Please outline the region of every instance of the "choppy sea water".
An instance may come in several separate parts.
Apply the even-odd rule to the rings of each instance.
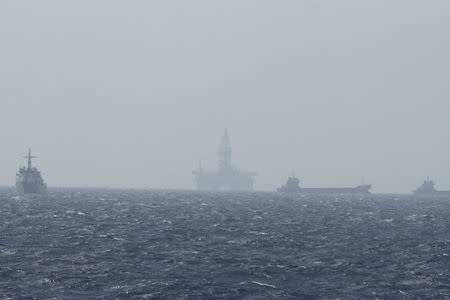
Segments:
[[[450,198],[421,198],[372,195],[301,195],[291,196],[272,193],[210,193],[206,192],[66,189],[53,190],[46,196],[16,197],[13,190],[0,190],[0,299],[167,299],[450,299]]]

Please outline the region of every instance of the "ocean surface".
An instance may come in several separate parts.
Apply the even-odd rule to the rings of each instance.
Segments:
[[[0,194],[0,299],[338,299],[450,299],[450,198],[414,198],[410,196],[370,195],[282,195],[274,193],[216,193],[210,192],[86,189],[53,189],[45,196],[17,197],[12,189],[1,189]]]

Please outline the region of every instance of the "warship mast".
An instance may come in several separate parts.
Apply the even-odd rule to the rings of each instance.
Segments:
[[[28,160],[28,166],[27,170],[31,170],[32,166],[31,167],[32,159],[32,158],[36,158],[36,156],[32,156],[31,153],[31,148],[29,148],[28,155],[23,158],[27,158]]]

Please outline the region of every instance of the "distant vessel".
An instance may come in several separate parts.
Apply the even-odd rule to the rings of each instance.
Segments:
[[[46,193],[46,185],[43,180],[40,173],[36,168],[31,165],[32,158],[36,158],[31,155],[31,148],[26,157],[28,161],[28,166],[20,168],[16,175],[16,189],[19,195],[34,193]]]
[[[299,179],[293,174],[290,176],[289,176],[287,181],[286,184],[283,185],[276,190],[279,192],[284,192],[293,193],[300,192],[301,190],[299,183]]]
[[[450,195],[450,191],[439,191],[434,188],[435,185],[433,181],[428,178],[427,178],[420,187],[415,190],[414,193],[416,195]]]
[[[254,178],[257,173],[242,171],[233,167],[231,161],[232,149],[228,133],[226,128],[222,137],[218,152],[218,171],[212,172],[204,171],[200,163],[198,170],[194,171],[193,174],[195,177],[196,185],[199,190],[252,190],[253,188]]]
[[[368,193],[371,188],[371,184],[363,184],[355,187],[333,188],[301,188],[299,184],[299,179],[293,175],[288,178],[287,183],[277,189],[278,192],[295,193],[301,192],[310,193],[325,193],[323,194],[330,193]]]

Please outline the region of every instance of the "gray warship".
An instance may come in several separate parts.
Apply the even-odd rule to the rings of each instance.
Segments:
[[[448,196],[450,195],[450,191],[440,191],[436,190],[434,186],[435,186],[434,182],[428,178],[427,178],[420,187],[415,190],[414,193],[414,194],[419,196],[423,195],[427,196],[428,195],[441,195]]]
[[[21,195],[28,194],[40,194],[46,192],[46,185],[39,171],[34,167],[31,166],[32,158],[36,158],[31,155],[31,149],[30,149],[27,156],[23,157],[28,159],[28,163],[27,167],[23,167],[17,172],[16,177],[16,187],[17,193]]]
[[[277,189],[278,192],[289,193],[296,193],[300,192],[311,193],[334,194],[341,193],[369,193],[371,186],[370,184],[364,184],[354,187],[345,187],[339,188],[335,187],[325,188],[300,188],[299,180],[296,176],[292,175],[288,177],[287,183]]]
[[[197,189],[202,190],[227,190],[246,191],[253,189],[254,178],[257,173],[242,171],[233,167],[231,161],[232,150],[230,140],[227,129],[225,130],[219,146],[218,155],[218,169],[216,172],[208,171],[204,171],[200,163],[198,170],[192,172],[195,178]]]

